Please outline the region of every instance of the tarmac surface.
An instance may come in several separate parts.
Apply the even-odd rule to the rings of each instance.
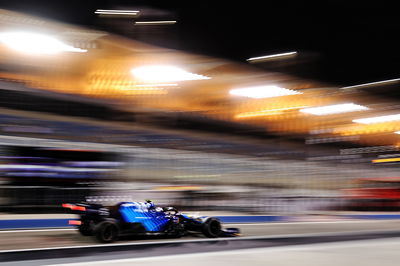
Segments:
[[[164,265],[168,266],[185,263],[189,265],[220,265],[224,266],[253,265],[333,265],[353,265],[358,262],[367,265],[375,265],[386,266],[398,265],[400,242],[400,220],[341,220],[339,221],[319,221],[249,224],[230,224],[242,228],[243,236],[235,238],[211,239],[193,236],[179,239],[124,239],[114,244],[98,244],[93,238],[80,236],[74,229],[56,229],[16,230],[0,231],[1,246],[0,257],[0,265],[101,265]]]
[[[228,227],[240,227],[243,237],[262,236],[271,237],[271,236],[327,233],[331,234],[340,233],[363,232],[369,233],[371,232],[400,231],[400,220],[339,220],[335,221],[319,221],[297,222],[285,222],[249,224],[229,224]],[[65,247],[101,245],[92,237],[81,236],[74,228],[60,228],[56,229],[5,230],[0,231],[0,251],[12,250],[33,249],[61,247]],[[129,238],[121,239],[118,243],[130,243],[141,242],[139,243],[166,241],[171,241],[171,239],[155,238],[150,239],[146,238]],[[205,239],[203,236],[187,236],[178,240],[194,240]]]
[[[222,266],[246,266],[250,265],[255,266],[275,265],[282,266],[338,266],[352,266],[361,264],[364,266],[398,266],[400,258],[400,238],[383,238],[385,239],[362,240],[328,243],[311,244],[275,247],[247,249],[216,252],[199,253],[191,254],[159,256],[142,258],[120,259],[57,264],[55,261],[48,261],[47,265],[70,266],[81,266],[104,265],[126,266],[131,265],[154,266],[162,265],[167,266],[183,265],[200,266],[207,265],[211,266],[215,265]]]

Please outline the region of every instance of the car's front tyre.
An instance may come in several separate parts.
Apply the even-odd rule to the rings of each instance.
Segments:
[[[208,218],[204,223],[202,226],[202,232],[205,236],[210,238],[214,238],[218,237],[221,233],[221,224],[219,220],[215,218]]]

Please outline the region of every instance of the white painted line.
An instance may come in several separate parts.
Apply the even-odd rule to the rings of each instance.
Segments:
[[[233,237],[215,238],[195,239],[164,241],[158,241],[136,242],[132,243],[128,242],[109,244],[96,244],[92,245],[70,246],[53,247],[45,248],[20,249],[8,250],[4,250],[0,251],[0,253],[14,252],[37,251],[49,250],[86,248],[103,247],[133,246],[160,244],[190,243],[195,243],[213,241],[226,241],[255,240],[281,238],[311,237],[328,236],[332,235],[337,236],[343,236],[355,234],[366,233],[383,233],[394,232],[398,233],[400,231],[394,229],[376,230],[366,229],[368,230],[348,231],[343,231],[339,232],[335,231],[315,233],[290,234],[272,235],[251,236],[245,237]]]
[[[225,227],[238,226],[243,226],[262,225],[270,225],[268,226],[275,225],[289,225],[314,224],[327,224],[348,223],[377,223],[385,221],[400,221],[397,219],[387,219],[381,220],[377,219],[379,220],[347,220],[327,221],[308,221],[298,222],[294,221],[280,222],[274,222],[254,223],[223,223]]]
[[[18,233],[35,232],[48,232],[65,231],[76,231],[76,229],[74,228],[65,228],[63,229],[29,229],[11,230],[4,230],[0,231],[0,233]]]
[[[279,224],[277,223],[271,222],[266,222],[264,223],[223,223],[224,227],[228,228],[234,226],[243,226],[258,225],[256,226],[260,225],[264,225]],[[279,223],[280,224],[286,224],[284,223]]]

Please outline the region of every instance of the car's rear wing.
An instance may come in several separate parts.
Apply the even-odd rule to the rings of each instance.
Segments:
[[[83,205],[77,204],[63,203],[62,206],[63,208],[67,208],[72,210],[73,211],[83,211],[83,212],[87,210],[86,206],[81,206]]]

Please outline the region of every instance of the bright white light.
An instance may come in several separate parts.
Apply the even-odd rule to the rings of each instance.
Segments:
[[[137,21],[136,20],[135,25],[163,25],[174,24],[177,22],[175,21]]]
[[[290,95],[301,94],[303,93],[292,90],[287,89],[272,85],[264,85],[266,86],[246,87],[248,88],[233,89],[228,92],[232,95],[247,97],[252,98],[266,98],[283,96]]]
[[[395,114],[393,115],[381,116],[368,118],[358,119],[352,121],[356,123],[367,124],[379,123],[388,122],[400,120],[400,114]]]
[[[111,10],[97,9],[95,12],[95,14],[106,15],[114,15],[131,16],[136,16],[141,11],[131,10]]]
[[[343,113],[357,111],[368,110],[368,108],[364,106],[359,105],[352,103],[346,103],[344,104],[340,104],[332,105],[317,107],[307,108],[299,110],[300,112],[305,113],[316,115],[325,115]]]
[[[400,134],[400,131],[395,131],[397,132],[393,132],[396,134]]]
[[[33,33],[23,32],[5,32],[0,34],[0,42],[10,48],[24,53],[39,54],[54,54],[62,52],[87,52],[87,50],[73,47],[62,42],[52,37],[45,35]]]
[[[145,66],[133,68],[131,71],[135,78],[143,82],[153,83],[156,82],[168,82],[181,81],[198,80],[211,79],[205,76],[188,72],[180,68],[172,66],[166,65],[152,65],[150,66]]]
[[[372,87],[380,85],[386,85],[392,83],[400,82],[400,78],[396,78],[398,79],[393,79],[381,81],[374,82],[350,86],[340,88],[343,89],[354,89],[363,88]]]
[[[295,51],[291,52],[289,52],[277,54],[269,55],[264,56],[254,57],[247,59],[247,61],[252,62],[261,62],[269,60],[273,60],[285,57],[291,57],[297,55],[297,52]]]

